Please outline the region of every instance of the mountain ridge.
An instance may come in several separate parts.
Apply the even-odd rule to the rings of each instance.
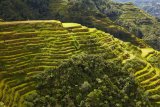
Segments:
[[[149,13],[154,16],[160,18],[160,13],[159,12],[160,8],[159,7],[159,2],[160,4],[159,0],[140,0],[142,1],[136,0],[113,0],[115,1],[124,3],[128,2],[132,2],[133,3],[137,6]]]

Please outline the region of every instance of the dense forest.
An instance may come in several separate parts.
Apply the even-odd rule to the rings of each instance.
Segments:
[[[37,77],[39,82],[38,87],[39,91],[37,96],[30,97],[26,98],[28,102],[27,101],[25,105],[30,104],[34,105],[34,107],[45,106],[50,106],[54,107],[60,105],[58,106],[66,107],[64,106],[71,107],[69,106],[78,107],[76,106],[83,107],[126,107],[128,106],[133,107],[142,106],[140,107],[147,106],[151,106],[151,105],[146,95],[138,87],[138,85],[133,78],[133,77],[128,76],[131,75],[124,70],[122,70],[122,69],[118,62],[107,62],[105,56],[99,56],[85,55],[83,54],[72,58],[68,61],[66,63],[62,63],[59,68],[45,72],[39,76]],[[31,101],[35,100],[34,103]]]

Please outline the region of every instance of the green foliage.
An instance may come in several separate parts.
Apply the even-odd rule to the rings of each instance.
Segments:
[[[111,34],[117,38],[118,38],[124,41],[130,42],[135,45],[138,46],[142,47],[146,46],[143,42],[136,38],[136,36],[140,38],[144,37],[145,35],[150,36],[147,32],[148,31],[150,32],[150,30],[144,30],[142,25],[147,24],[145,23],[150,22],[154,22],[154,19],[148,16],[143,19],[144,13],[142,13],[138,12],[138,15],[134,15],[137,14],[135,7],[134,7],[130,4],[122,5],[122,4],[112,2],[111,0],[72,0],[68,1],[62,0],[16,0],[12,1],[10,0],[6,0],[4,1],[0,1],[0,17],[5,20],[20,20],[41,19],[57,19],[63,21],[77,22],[89,27],[95,27],[98,29],[102,30]],[[154,47],[154,48],[159,49],[157,42],[152,39],[147,42],[147,43]],[[131,17],[132,16],[137,16],[136,21],[131,21],[127,19]],[[127,10],[123,8],[127,6]],[[128,5],[130,6],[130,9],[128,9]],[[153,25],[150,23],[149,24],[148,26]],[[151,32],[152,35],[155,32]],[[134,13],[133,15],[130,13]],[[138,23],[142,23],[141,25]],[[134,10],[135,12],[132,11]],[[128,14],[123,14],[126,13]]]
[[[129,60],[126,65],[125,65],[123,69],[126,71],[129,71],[131,73],[135,73],[135,72],[143,69],[144,67],[145,69],[146,64],[143,60],[136,58],[135,59]]]
[[[5,107],[4,103],[2,102],[0,102],[0,107]]]
[[[27,19],[25,20],[30,19],[43,19],[48,13],[47,14],[48,8],[49,0],[13,0],[15,1],[9,0],[1,0],[0,3],[0,16],[6,20],[22,20]]]
[[[42,46],[35,44],[28,44],[25,46],[25,50],[27,50],[33,52],[39,52]]]
[[[137,105],[142,106],[148,106],[149,103],[146,96],[143,93],[138,87],[137,83],[135,83],[134,79],[126,72],[121,69],[116,62],[111,63],[106,61],[103,56],[81,55],[80,56],[76,56],[71,58],[70,60],[65,63],[61,64],[59,68],[51,70],[50,70],[42,74],[37,77],[38,87],[37,85],[38,94],[40,95],[37,99],[33,101],[34,103],[34,107],[45,106],[55,106],[59,105],[63,107],[73,106],[88,107],[129,107],[127,106],[133,107],[137,107]]]
[[[158,55],[153,55],[148,58],[147,59],[148,63],[149,62],[156,67],[160,68],[160,57],[158,53],[156,54]]]
[[[4,61],[0,61],[0,69],[5,69],[5,62]]]
[[[80,49],[80,47],[79,43],[73,35],[72,37],[72,44],[75,48],[76,50]]]

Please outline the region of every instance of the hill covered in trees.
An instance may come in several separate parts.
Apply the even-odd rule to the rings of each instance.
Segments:
[[[73,23],[61,23],[60,21],[50,20],[25,21],[5,22],[0,22],[0,97],[1,105],[5,105],[11,107],[39,107],[40,105],[49,106],[60,105],[65,106],[76,106],[80,105],[83,107],[84,105],[89,106],[106,105],[121,106],[131,103],[133,107],[137,105],[154,106],[159,106],[159,89],[160,53],[149,47],[141,48],[135,46],[130,43],[127,43],[117,39],[108,33],[92,28],[88,28],[79,24]],[[96,103],[92,102],[93,99]]]
[[[158,0],[113,0],[115,1],[124,3],[128,2],[132,2],[137,6],[141,8],[152,15],[157,17],[160,18],[160,1]]]
[[[130,42],[137,46],[143,47],[145,44],[139,38],[143,39],[145,42],[154,48],[159,50],[160,49],[159,42],[159,27],[160,25],[157,19],[153,17],[131,4],[125,4],[115,3],[109,0],[54,0],[39,0],[35,1],[29,0],[18,0],[14,1],[8,0],[4,0],[6,1],[0,1],[0,17],[1,17],[5,20],[21,20],[42,19],[55,19],[67,22],[77,22],[89,27],[96,27],[96,28],[112,34],[115,37],[120,39],[124,41]]]

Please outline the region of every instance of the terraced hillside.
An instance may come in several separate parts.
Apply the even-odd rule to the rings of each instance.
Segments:
[[[128,30],[144,40],[147,43],[154,48],[159,50],[160,46],[159,44],[160,44],[159,36],[159,32],[160,24],[156,19],[156,18],[152,16],[135,6],[131,3],[125,3],[123,6],[123,4],[121,5],[117,4],[117,7],[123,11],[119,18],[115,21],[118,23],[128,29]]]
[[[160,74],[159,64],[160,64],[159,60],[156,60],[160,58],[158,58],[154,61],[158,63],[154,64],[156,63],[150,63],[146,61],[142,60],[140,61],[139,65],[134,62],[136,62],[135,60],[131,60],[126,63],[132,63],[135,66],[131,66],[134,68],[129,68],[132,67],[127,65],[127,64],[125,66],[129,72],[132,72],[135,78],[135,79],[139,84],[139,85],[143,90],[144,88],[144,91],[149,98],[152,103],[155,106],[153,107],[158,107],[160,103],[159,97],[160,99],[160,94],[159,94],[160,92],[159,87],[160,77],[158,76],[160,76],[159,72]],[[151,56],[155,54],[156,54],[155,56],[160,54],[159,53],[159,52],[154,51],[151,49],[142,49],[142,54],[143,58],[147,59],[154,56]]]
[[[57,21],[27,21],[25,22],[5,22],[0,24],[0,41],[1,39],[0,46],[0,56],[1,54],[0,61],[1,71],[0,78],[1,76],[0,89],[0,98],[7,106],[20,107],[23,102],[23,98],[29,94],[35,92],[34,87],[35,87],[35,83],[32,78],[46,69],[56,68],[60,62],[68,59],[72,55],[77,54],[81,52],[89,52],[93,54],[100,53],[104,53],[104,47],[100,48],[100,44],[96,42],[96,37],[90,35],[97,31],[94,29],[89,29],[78,24],[74,24],[66,23],[63,24]]]
[[[160,104],[160,87],[159,89],[160,73],[159,60],[150,60],[150,58],[158,57],[160,56],[159,52],[149,48],[141,49],[129,44],[130,43],[125,43],[115,38],[109,34],[95,29],[88,28],[79,24],[73,23],[62,23],[58,21],[50,20],[38,21],[26,21],[4,22],[0,22],[0,101],[4,103],[8,107],[23,107],[25,102],[25,97],[36,93],[35,87],[36,85],[35,79],[36,75],[41,73],[45,71],[45,70],[57,68],[61,62],[65,62],[73,55],[77,55],[81,53],[93,54],[94,55],[98,54],[107,53],[107,60],[113,61],[114,60],[121,59],[123,65],[122,67],[135,76],[135,78],[140,85],[139,86],[149,95],[149,99],[155,104]]]
[[[140,47],[146,45],[146,43],[149,45],[155,49],[159,50],[160,49],[159,42],[159,27],[160,25],[158,21],[155,17],[153,17],[137,7],[130,3],[123,4],[121,3],[116,3],[111,0],[56,0],[40,0],[35,1],[29,0],[20,0],[16,1],[8,0],[3,1],[5,0],[1,1],[0,2],[0,17],[5,20],[7,21],[28,20],[32,20],[51,19],[60,20],[66,22],[73,22],[82,24],[88,27],[94,27],[100,30],[102,30],[108,33],[110,33],[115,37],[124,41],[131,42],[135,45]],[[113,30],[114,28],[118,29],[120,30]],[[145,41],[140,40],[139,38],[143,39]]]

